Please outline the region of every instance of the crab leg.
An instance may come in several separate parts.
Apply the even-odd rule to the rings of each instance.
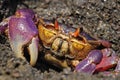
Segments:
[[[115,69],[116,72],[120,72],[120,60],[119,58],[117,65]]]
[[[5,31],[7,27],[7,23],[2,23],[4,22],[0,23],[0,34],[3,33],[5,32],[3,31]]]
[[[118,59],[119,59],[118,56],[116,56],[114,51],[113,50],[109,48],[104,48],[106,49],[101,50],[103,55],[103,57],[101,61],[96,67],[96,72],[104,71],[109,69],[117,65]]]
[[[108,71],[100,72],[105,76],[109,76],[116,77],[120,72],[120,58],[117,63],[117,65],[114,71]]]
[[[117,58],[118,59],[116,56],[113,56],[109,57],[103,57],[102,61],[100,62],[101,63],[96,66],[96,71],[95,72],[105,71],[115,66],[116,66],[117,62]]]
[[[84,31],[83,31],[82,27],[81,29],[82,29],[80,33],[80,34],[86,38],[90,44],[96,45],[96,46],[100,45],[107,48],[111,47],[111,43],[107,41],[103,40],[98,40],[100,39],[95,38]]]
[[[9,17],[5,19],[1,22],[0,23],[0,34],[3,33],[4,33],[8,26],[8,22],[11,17]]]
[[[97,64],[101,62],[99,61],[101,61],[103,56],[101,51],[99,50],[92,50],[87,57],[76,66],[75,71],[79,72],[90,73],[88,74],[93,74],[93,73],[95,70]]]

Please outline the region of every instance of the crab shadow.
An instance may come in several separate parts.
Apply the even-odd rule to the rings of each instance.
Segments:
[[[40,54],[37,62],[37,64],[33,67],[38,68],[36,69],[43,71],[41,72],[48,71],[51,69],[54,70],[58,72],[61,72],[63,69],[57,67],[48,62],[43,58],[44,54],[41,55]]]

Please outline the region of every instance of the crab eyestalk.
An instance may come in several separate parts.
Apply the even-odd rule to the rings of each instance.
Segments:
[[[26,59],[24,58],[24,54],[27,54],[25,53],[24,52],[24,48],[26,47],[28,48],[28,52],[30,56],[30,63],[33,67],[34,66],[37,60],[38,56],[38,41],[39,43],[38,35],[38,31],[35,24],[34,23],[31,17],[32,13],[30,16],[24,16],[29,13],[26,13],[30,11],[28,11],[24,12],[24,8],[23,10],[20,10],[23,12],[19,12],[21,16],[16,16],[16,15],[11,17],[10,21],[9,19],[8,28],[8,35],[10,42],[11,47],[17,57],[19,57],[23,59]]]
[[[54,25],[56,30],[60,29],[59,28],[59,26],[57,21],[56,19]]]
[[[80,30],[80,28],[77,28],[75,32],[71,33],[72,36],[77,37],[78,37]]]

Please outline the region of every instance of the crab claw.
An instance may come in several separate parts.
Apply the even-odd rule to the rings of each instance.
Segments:
[[[30,57],[30,63],[33,67],[34,66],[37,60],[38,54],[38,38],[37,34],[38,36],[38,31],[32,19],[28,17],[21,15],[23,16],[16,16],[18,17],[14,16],[10,18],[12,19],[9,20],[8,28],[9,32],[8,30],[8,36],[10,40],[10,42],[12,49],[17,57],[19,57],[25,59],[24,56],[24,48],[27,47],[28,49],[28,50]]]
[[[25,9],[27,8],[23,9],[20,9],[15,12],[15,16],[20,17],[25,17],[33,19],[35,18],[35,13],[30,9]]]
[[[101,51],[99,50],[92,50],[87,57],[76,66],[75,71],[80,72],[82,72],[86,73],[93,74],[95,70],[97,64],[101,62],[99,61],[101,61],[103,56]]]

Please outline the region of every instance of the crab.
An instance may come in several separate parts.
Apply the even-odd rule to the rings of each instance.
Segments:
[[[111,47],[111,43],[107,42],[109,41],[102,40],[95,38],[94,38],[88,34],[86,30],[82,28],[79,28],[69,27],[63,24],[58,24],[57,20],[56,19],[54,23],[48,20],[46,20],[40,19],[38,24],[39,36],[40,39],[44,48],[46,49],[45,60],[46,60],[54,65],[59,67],[60,68],[66,68],[70,66],[73,70],[75,72],[82,72],[92,74],[99,72],[105,71],[110,69],[113,67],[117,66],[115,70],[115,72],[118,71],[119,73],[119,64],[117,65],[118,61],[119,63],[119,57],[114,53],[116,52],[109,47]]]
[[[91,35],[84,30],[84,28],[80,27],[76,28],[71,26],[70,27],[66,25],[58,23],[58,22],[56,19],[53,23],[53,21],[40,18],[37,18],[35,13],[30,9],[20,9],[16,11],[15,15],[9,17],[3,20],[0,24],[0,32],[1,34],[5,32],[7,35],[9,39],[10,45],[16,56],[16,57],[20,58],[25,59],[24,55],[29,53],[30,56],[30,64],[34,67],[36,63],[38,58],[40,46],[44,49],[44,56],[43,56],[46,61],[59,68],[66,68],[70,67],[74,72],[83,72],[93,74],[99,72],[108,70],[113,67],[117,66],[115,70],[115,72],[119,72],[120,68],[120,63],[119,58],[111,48],[111,44],[107,41],[92,37]],[[28,52],[28,53],[25,53],[24,49],[27,48]]]

